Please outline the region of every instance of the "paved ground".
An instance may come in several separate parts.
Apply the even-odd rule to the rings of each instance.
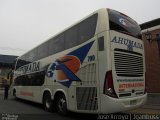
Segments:
[[[150,114],[154,115],[152,114],[157,115],[159,115],[160,117],[160,94],[158,93],[156,94],[148,94],[147,99],[147,103],[143,106],[137,109],[130,111],[126,112],[128,113],[137,114],[146,114],[146,115]]]
[[[145,115],[152,114],[159,115],[160,117],[160,105],[150,105],[152,104],[148,105],[147,104],[145,105],[140,108],[130,111],[129,111],[125,113],[138,114],[147,114]]]
[[[13,97],[9,96],[10,97],[6,100],[3,99],[3,94],[1,90],[0,93],[0,120],[65,120],[79,120],[89,118],[93,119],[97,119],[98,117],[98,115],[89,115],[81,114],[71,113],[67,116],[63,116],[58,114],[59,113],[51,113],[44,111],[42,105],[27,101],[21,100],[15,100]]]
[[[130,111],[123,113],[114,114],[98,115],[84,114],[70,113],[70,115],[66,116],[59,115],[58,113],[51,113],[44,111],[42,105],[31,102],[26,101],[22,100],[16,100],[11,96],[10,95],[8,100],[4,100],[3,97],[3,91],[0,90],[0,120],[55,120],[77,120],[90,119],[94,120],[99,119],[103,119],[110,120],[108,119],[125,120],[140,120],[141,116],[135,116],[140,114],[145,115],[152,115],[148,117],[151,117],[157,115],[159,117],[154,120],[160,120],[160,106],[158,105],[146,105],[140,108]],[[153,120],[151,119],[146,119],[149,120]],[[127,119],[124,119],[125,118]]]

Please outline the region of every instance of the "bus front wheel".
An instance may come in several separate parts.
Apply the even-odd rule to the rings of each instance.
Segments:
[[[16,90],[14,88],[13,93],[13,97],[16,98]]]

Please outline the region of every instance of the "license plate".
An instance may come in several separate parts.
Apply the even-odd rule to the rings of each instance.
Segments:
[[[136,105],[137,101],[135,100],[131,100],[130,103],[130,105]]]

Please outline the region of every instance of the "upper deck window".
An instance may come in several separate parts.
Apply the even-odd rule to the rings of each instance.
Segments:
[[[108,9],[109,21],[110,26],[110,30],[114,30],[119,32],[133,36],[137,38],[141,39],[141,31],[140,27],[134,20],[127,16],[122,13],[112,10]]]

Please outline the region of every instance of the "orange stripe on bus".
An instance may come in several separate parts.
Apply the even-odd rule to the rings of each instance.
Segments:
[[[27,92],[21,91],[20,94],[24,96],[29,96],[33,97],[33,93],[31,92]]]

